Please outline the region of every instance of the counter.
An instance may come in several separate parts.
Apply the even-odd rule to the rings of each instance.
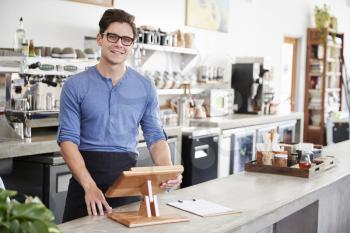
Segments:
[[[175,191],[159,195],[158,199],[161,213],[176,213],[190,217],[190,222],[150,226],[131,229],[109,219],[105,216],[89,216],[59,225],[60,230],[64,233],[121,232],[150,232],[154,233],[169,232],[192,232],[260,232],[273,232],[273,228],[279,232],[317,232],[321,233],[328,232],[350,232],[350,187],[350,158],[349,154],[350,140],[324,148],[324,154],[337,156],[338,165],[327,171],[309,179],[268,174],[244,172]],[[221,204],[231,208],[241,210],[241,214],[202,218],[165,205],[167,202],[194,198],[200,198]],[[115,211],[137,210],[137,203],[115,209]]]
[[[46,130],[32,135],[32,138],[21,140],[16,140],[0,141],[0,159],[32,155],[56,152],[60,150],[57,144],[56,139],[56,131],[50,130],[52,131]],[[164,129],[168,136],[181,136],[181,127],[166,127]],[[144,139],[141,131],[138,139],[140,142]]]
[[[299,142],[304,140],[302,138],[303,134],[303,112],[292,112],[288,114],[265,115],[247,114],[235,114],[231,116],[223,117],[212,117],[201,119],[192,119],[190,122],[190,126],[210,127],[218,127],[222,130],[247,127],[259,125],[276,123],[286,121],[293,120],[297,120],[296,131],[297,129],[296,135],[300,135],[300,138],[297,138]]]
[[[265,115],[247,114],[235,114],[230,116],[222,117],[211,117],[200,119],[192,119],[190,122],[191,126],[199,126],[214,127],[218,127],[222,129],[222,130],[235,128],[246,127],[256,125],[274,123],[284,121],[300,119],[303,119],[303,112],[293,112],[288,114]]]
[[[272,123],[291,120],[298,120],[296,135],[302,135],[303,113],[292,113],[284,115],[261,115],[239,114],[227,117],[214,117],[203,119],[191,119],[191,126],[202,127],[217,127],[222,130],[255,125]],[[0,141],[0,159],[31,155],[47,153],[52,153],[60,150],[56,142],[56,131],[45,131],[38,134],[33,133],[32,138],[18,141],[13,140],[5,141]],[[181,127],[177,126],[175,127],[168,127],[164,128],[165,132],[170,136],[181,136]],[[141,131],[138,139],[143,141],[143,137]],[[298,140],[302,141],[302,138]]]

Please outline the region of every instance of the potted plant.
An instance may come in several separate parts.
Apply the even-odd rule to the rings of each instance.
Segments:
[[[0,188],[0,232],[3,233],[60,233],[59,229],[53,221],[54,217],[51,211],[45,207],[45,205],[41,202],[39,198],[27,197],[24,203],[21,203],[11,198],[18,193],[14,191],[5,190]]]
[[[315,6],[314,12],[315,16],[316,27],[318,28],[321,34],[323,37],[324,29],[329,27],[330,22],[331,18],[331,14],[330,14],[328,6],[325,4],[321,7]]]

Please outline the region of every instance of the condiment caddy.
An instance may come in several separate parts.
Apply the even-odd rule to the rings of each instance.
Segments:
[[[321,155],[322,150],[322,146],[314,145],[310,143],[288,144],[277,144],[278,136],[273,130],[264,137],[263,143],[258,143],[257,145],[256,160],[249,162],[245,164],[245,171],[255,172],[268,173],[292,176],[308,178],[320,173],[333,167],[336,165],[336,161],[334,157]]]

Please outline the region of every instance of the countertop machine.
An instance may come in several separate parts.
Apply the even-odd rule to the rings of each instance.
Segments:
[[[270,93],[265,86],[263,77],[269,72],[268,70],[263,68],[263,61],[257,59],[249,61],[241,60],[243,61],[232,65],[232,75],[231,86],[235,91],[234,103],[238,107],[236,113],[268,113],[268,110],[265,109],[265,105],[273,99],[273,93]]]
[[[182,145],[182,162],[184,167],[183,180],[181,187],[186,187],[207,181],[217,178],[218,170],[218,142],[219,138],[220,130],[219,128],[203,128],[190,127],[186,128],[183,128]]]

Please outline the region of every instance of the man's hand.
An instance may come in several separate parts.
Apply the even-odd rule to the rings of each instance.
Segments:
[[[87,208],[87,211],[89,216],[93,215],[95,216],[100,215],[104,215],[104,209],[102,208],[105,208],[107,213],[111,213],[112,209],[107,202],[101,190],[95,185],[91,185],[91,187],[86,188],[85,191],[85,200]]]
[[[179,174],[175,180],[169,180],[165,182],[161,183],[160,188],[164,190],[169,190],[174,188],[182,183],[182,178],[183,178],[181,174]]]

